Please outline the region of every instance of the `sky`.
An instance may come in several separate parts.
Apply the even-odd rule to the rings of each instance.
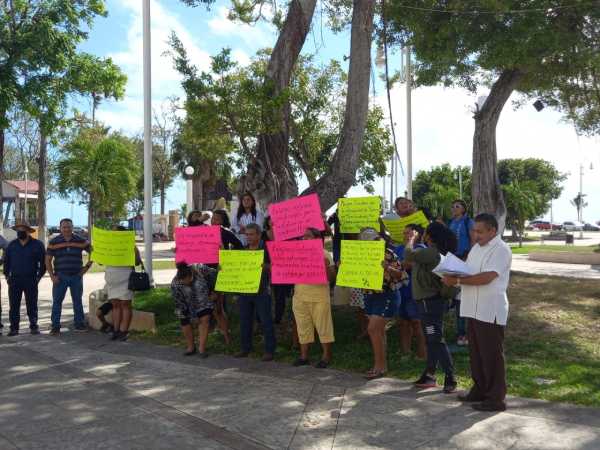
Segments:
[[[223,47],[230,47],[234,60],[243,65],[261,48],[274,46],[277,36],[275,30],[263,23],[253,26],[230,22],[227,18],[228,1],[218,0],[208,12],[203,8],[189,8],[174,0],[151,0],[152,22],[152,74],[153,108],[158,110],[168,97],[183,97],[179,75],[172,67],[167,40],[173,30],[185,46],[192,62],[201,69],[209,68],[211,55],[217,54]],[[569,203],[579,192],[580,167],[583,167],[583,192],[587,194],[588,207],[584,211],[584,220],[590,222],[600,221],[600,138],[578,137],[572,126],[562,121],[559,114],[547,108],[538,113],[530,104],[514,111],[510,99],[502,114],[497,130],[498,158],[538,157],[551,161],[562,172],[568,174],[562,196],[553,203],[553,220],[559,222],[576,219],[576,209]],[[477,97],[486,94],[485,88],[473,95],[461,89],[429,87],[415,89],[412,93],[413,172],[444,164],[471,166],[474,124],[471,111]],[[138,135],[143,129],[142,38],[141,0],[107,0],[108,17],[97,19],[87,41],[80,46],[82,50],[113,59],[129,77],[123,101],[103,103],[97,113],[97,118],[114,129]],[[302,52],[316,55],[318,60],[325,62],[333,58],[340,60],[349,53],[349,31],[336,35],[327,30],[318,10],[312,29]],[[398,150],[406,168],[406,98],[404,85],[397,85],[392,92],[392,108],[398,142]],[[51,198],[48,207],[48,225],[54,225],[63,217],[70,217],[72,205],[65,199]],[[166,209],[178,209],[185,200],[185,182],[178,178],[167,193]],[[379,103],[387,109],[384,86],[378,80],[371,101]],[[76,224],[86,224],[87,216],[85,206],[74,204],[73,217]],[[389,55],[392,69],[399,67],[399,53]],[[405,191],[406,178],[400,176],[397,192]],[[382,193],[383,179],[374,183],[378,194]],[[361,188],[352,188],[350,195],[366,194]],[[159,211],[159,205],[156,199],[153,210]],[[91,107],[81,103],[78,108]]]

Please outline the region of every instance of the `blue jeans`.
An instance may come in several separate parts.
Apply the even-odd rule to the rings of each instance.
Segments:
[[[240,295],[238,301],[240,312],[240,329],[241,351],[249,354],[252,350],[253,336],[253,329],[255,314],[259,317],[261,325],[263,330],[265,343],[265,353],[270,353],[275,353],[276,343],[271,308],[271,299],[270,295],[260,295],[248,296]]]
[[[83,291],[83,280],[81,275],[71,275],[57,274],[59,282],[53,285],[52,293],[53,299],[51,318],[52,328],[60,328],[60,324],[62,309],[62,304],[68,288],[70,291],[73,305],[74,317],[74,326],[85,325],[85,319],[82,301]]]

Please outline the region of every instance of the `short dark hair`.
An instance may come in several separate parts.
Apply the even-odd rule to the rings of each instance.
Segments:
[[[175,277],[175,279],[182,280],[188,278],[189,276],[193,276],[193,268],[185,262],[180,262],[176,264],[177,271]]]
[[[413,200],[406,197],[397,197],[394,202],[394,206],[397,207],[398,203],[401,201],[407,201],[414,205],[414,201]]]
[[[313,238],[318,239],[324,240],[324,237],[323,232],[315,228],[311,227],[307,228],[307,229],[313,237]]]
[[[466,214],[467,212],[467,206],[466,202],[462,199],[457,199],[452,202],[452,205],[456,204],[460,204],[463,208]]]
[[[494,228],[497,232],[499,228],[498,222],[495,216],[491,214],[487,213],[482,213],[478,215],[474,218],[475,222],[478,222],[483,223],[489,228]]]
[[[251,229],[255,230],[259,235],[262,233],[261,226],[255,223],[251,223],[245,226],[245,228],[246,230]]]
[[[73,223],[72,219],[68,218],[64,218],[62,219],[61,219],[59,223],[59,228],[64,222],[68,222],[72,224],[73,224]]]
[[[445,255],[449,252],[455,253],[457,246],[457,238],[454,232],[453,232],[444,224],[437,222],[433,222],[426,228],[426,233],[441,254]]]
[[[231,224],[228,215],[226,211],[221,209],[220,209],[213,211],[213,215],[217,215],[221,217],[222,225],[223,227],[227,228],[231,228]]]

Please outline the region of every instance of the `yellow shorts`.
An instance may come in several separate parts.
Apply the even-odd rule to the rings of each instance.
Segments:
[[[333,323],[330,302],[317,302],[303,301],[295,296],[293,300],[293,311],[296,322],[300,344],[309,344],[315,342],[314,329],[316,328],[321,344],[334,342]]]

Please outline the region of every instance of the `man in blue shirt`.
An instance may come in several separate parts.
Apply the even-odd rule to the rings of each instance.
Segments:
[[[62,304],[69,288],[73,305],[75,331],[87,331],[82,301],[83,289],[83,276],[91,266],[91,261],[84,267],[82,255],[83,251],[90,252],[90,243],[85,239],[73,233],[73,224],[71,219],[61,219],[60,224],[60,235],[50,241],[46,258],[46,265],[53,283],[53,301],[51,318],[52,326],[50,334],[57,336],[60,332],[60,322],[62,310]]]
[[[465,261],[471,248],[472,244],[471,233],[473,228],[474,222],[467,214],[467,206],[465,201],[461,199],[457,199],[452,204],[451,208],[452,218],[448,225],[450,229],[454,232],[457,238],[457,247],[456,256]],[[456,314],[457,332],[457,345],[462,346],[468,345],[468,340],[466,336],[466,319],[460,316],[460,298],[456,298],[453,302]]]
[[[5,251],[4,266],[4,272],[9,288],[9,307],[10,329],[8,336],[15,336],[19,334],[21,300],[24,293],[31,334],[39,334],[38,319],[38,284],[45,272],[45,250],[42,242],[31,237],[31,233],[36,231],[25,221],[16,224],[13,228],[17,233],[17,238],[9,243]]]

